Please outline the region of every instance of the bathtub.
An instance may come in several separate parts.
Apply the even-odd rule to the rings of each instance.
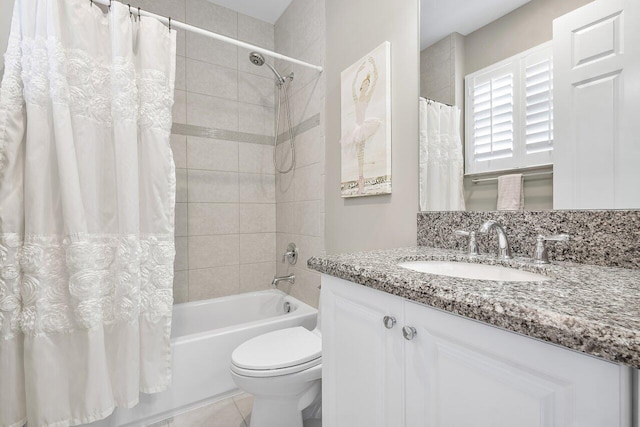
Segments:
[[[141,394],[140,403],[132,409],[118,408],[109,418],[87,425],[93,427],[137,426],[150,424],[233,393],[236,389],[229,372],[232,351],[239,345],[250,338],[278,329],[301,326],[311,330],[316,326],[317,313],[316,309],[276,289],[174,305],[173,313],[171,342],[172,350],[172,387],[167,391],[151,395]]]

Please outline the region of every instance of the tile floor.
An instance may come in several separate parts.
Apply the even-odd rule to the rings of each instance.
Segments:
[[[152,424],[150,427],[249,427],[253,397],[245,392],[184,413],[175,416],[168,420]]]

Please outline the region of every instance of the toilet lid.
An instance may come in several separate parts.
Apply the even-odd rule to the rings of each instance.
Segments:
[[[236,367],[253,370],[272,370],[292,367],[310,362],[321,357],[321,338],[303,327],[294,327],[270,332],[251,339],[237,347],[232,354],[232,362]]]

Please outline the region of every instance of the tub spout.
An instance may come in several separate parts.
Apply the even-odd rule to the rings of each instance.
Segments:
[[[272,284],[275,288],[277,286],[279,282],[285,281],[288,282],[293,285],[295,282],[295,275],[291,274],[291,275],[284,276],[278,277],[279,276],[274,276],[274,278],[272,282]]]

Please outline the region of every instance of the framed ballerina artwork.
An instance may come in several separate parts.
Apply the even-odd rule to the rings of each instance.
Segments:
[[[385,42],[341,73],[341,197],[358,197],[391,193],[392,186],[391,167],[391,106],[390,67],[390,42]]]

